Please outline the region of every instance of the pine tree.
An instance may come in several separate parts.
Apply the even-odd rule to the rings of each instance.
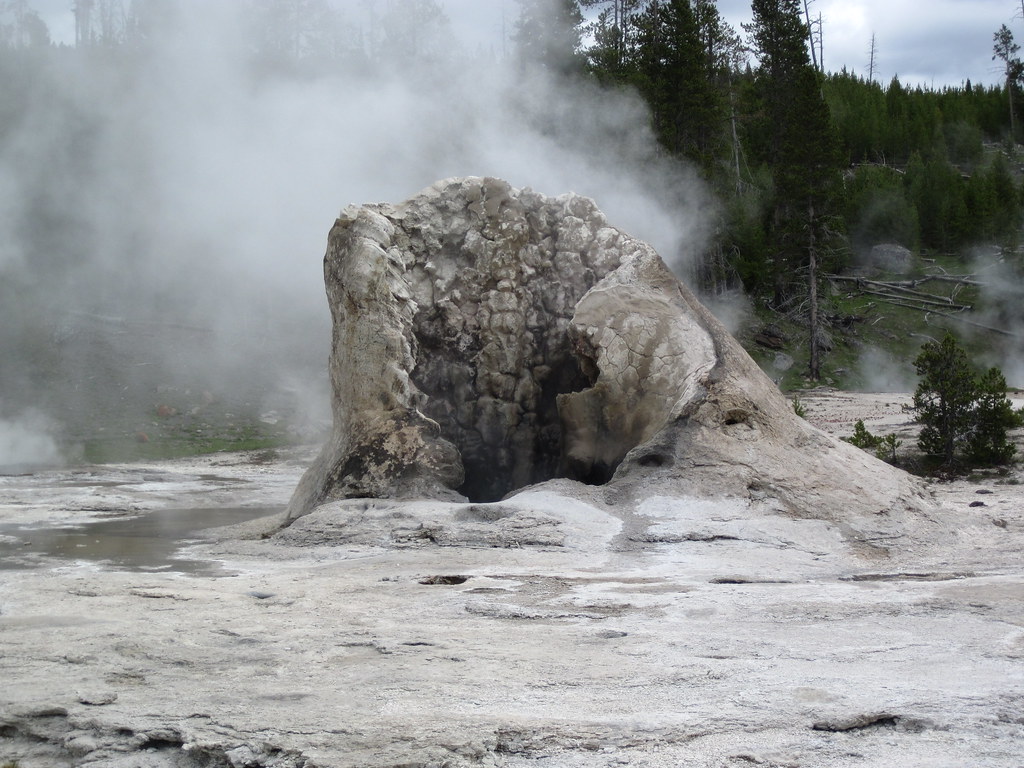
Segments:
[[[1011,460],[1017,449],[1007,438],[1007,431],[1018,424],[1018,417],[1006,395],[1006,380],[1000,370],[994,367],[989,369],[978,378],[976,386],[976,398],[972,412],[972,426],[966,445],[966,456],[974,463],[984,465],[994,465],[1005,464]]]
[[[945,465],[952,465],[958,452],[962,451],[969,461],[978,465],[1004,464],[1011,460],[1017,449],[1007,438],[1008,429],[1019,425],[1020,418],[1006,397],[1006,380],[999,369],[993,367],[977,376],[963,349],[948,331],[942,341],[925,344],[914,364],[920,379],[913,401],[922,428],[919,438],[919,447],[927,454],[942,458]]]
[[[590,24],[588,30],[593,42],[586,51],[593,72],[601,82],[622,84],[633,82],[636,76],[637,22],[646,5],[639,0],[579,0],[584,8],[600,9],[594,22]]]
[[[928,342],[913,363],[920,380],[913,397],[913,406],[922,425],[918,443],[922,451],[929,455],[941,457],[945,465],[952,465],[958,450],[963,444],[970,430],[975,393],[975,377],[965,353],[953,336],[947,332],[941,342]]]
[[[768,141],[764,157],[773,173],[775,186],[770,237],[774,253],[774,300],[780,307],[794,291],[793,276],[807,269],[806,285],[809,302],[810,375],[815,381],[819,376],[820,361],[819,344],[821,336],[817,294],[818,269],[832,236],[829,225],[833,193],[839,178],[839,155],[830,113],[823,97],[821,76],[811,64],[807,48],[808,30],[802,19],[799,0],[753,0],[753,23],[748,27],[760,64],[757,82]]]
[[[1013,34],[1004,23],[993,36],[994,44],[992,59],[1003,61],[1006,88],[1009,104],[1010,128],[1011,139],[1016,140],[1017,133],[1014,100],[1014,93],[1024,71],[1024,65],[1016,55],[1020,50],[1020,46],[1014,41]]]
[[[638,58],[641,91],[646,97],[653,114],[655,132],[661,142],[672,154],[685,156],[707,170],[711,166],[724,121],[720,98],[715,89],[697,18],[690,0],[665,0],[651,4],[638,22],[640,47]]]
[[[519,14],[512,37],[521,67],[536,67],[554,75],[563,76],[582,73],[584,66],[584,60],[581,53],[581,30],[584,19],[577,0],[519,0]]]

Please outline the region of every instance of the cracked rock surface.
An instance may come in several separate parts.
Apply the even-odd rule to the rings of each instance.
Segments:
[[[696,497],[733,497],[791,516],[850,521],[884,512],[893,521],[926,505],[919,485],[907,476],[806,424],[728,333],[673,274],[651,247],[609,224],[591,200],[569,193],[553,199],[490,177],[442,180],[404,203],[346,207],[330,232],[324,264],[328,301],[334,319],[330,369],[333,388],[334,429],[329,442],[297,488],[288,508],[287,520],[297,520],[325,502],[363,498],[493,502],[526,487],[560,477],[602,487],[607,498],[622,499],[660,489]]]

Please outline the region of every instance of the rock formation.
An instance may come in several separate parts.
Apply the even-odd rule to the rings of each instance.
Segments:
[[[767,505],[787,514],[839,520],[848,515],[876,514],[920,502],[918,486],[904,474],[820,432],[795,415],[788,402],[739,345],[666,266],[652,247],[609,225],[591,200],[570,193],[553,199],[490,177],[440,181],[405,203],[346,207],[330,232],[324,275],[334,323],[330,367],[335,425],[330,440],[293,495],[286,517],[291,520],[330,500],[364,497],[493,501],[526,486],[558,477],[604,486],[609,499],[664,490],[677,495],[733,497]]]

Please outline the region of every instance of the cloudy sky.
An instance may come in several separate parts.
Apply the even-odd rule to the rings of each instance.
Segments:
[[[960,85],[968,78],[974,83],[994,84],[1001,81],[1000,67],[992,60],[993,35],[1003,23],[1009,26],[1019,41],[1024,41],[1024,21],[1021,17],[1021,0],[811,0],[811,16],[821,14],[824,33],[824,57],[826,69],[836,72],[844,67],[866,77],[872,34],[876,37],[876,79],[885,84],[896,74],[904,85]],[[720,0],[719,7],[724,16],[737,28],[750,17],[749,0]]]
[[[872,33],[876,39],[876,79],[885,84],[896,74],[904,84],[959,85],[968,78],[974,83],[997,83],[1001,81],[1000,69],[992,59],[992,36],[1005,22],[1020,42],[1024,42],[1024,23],[1021,0],[810,0],[811,14],[815,19],[821,13],[824,33],[824,57],[827,70],[838,71],[844,67],[866,77]],[[514,18],[517,6],[516,0],[443,0],[453,21],[467,35],[475,28],[500,37],[503,13],[507,27]],[[718,0],[719,9],[728,22],[741,32],[741,24],[750,20],[750,0]]]
[[[1001,79],[999,66],[992,60],[992,36],[1002,23],[1008,25],[1020,41],[1024,41],[1024,23],[1021,0],[810,0],[812,16],[822,15],[824,34],[824,55],[826,67],[833,72],[844,67],[866,77],[872,34],[876,39],[876,79],[885,84],[896,74],[904,84],[929,86],[960,85],[968,78],[974,83],[997,84]],[[481,44],[500,53],[503,33],[510,32],[518,7],[517,0],[442,0],[457,34],[471,46]],[[75,33],[70,9],[74,0],[29,0],[47,22],[55,41],[72,41]],[[750,18],[750,0],[718,0],[721,13],[737,29]],[[333,0],[340,5],[351,3],[364,8],[367,0]],[[239,0],[215,0],[231,3]]]

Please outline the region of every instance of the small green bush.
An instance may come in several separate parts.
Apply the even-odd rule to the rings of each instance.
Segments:
[[[868,431],[861,419],[855,423],[853,436],[841,438],[841,439],[865,451],[873,451],[878,459],[892,463],[897,463],[897,449],[902,445],[902,441],[898,440],[895,435],[891,434],[883,436],[875,435]]]
[[[794,397],[792,403],[794,412],[798,417],[802,418],[806,418],[806,411],[801,402],[800,401],[799,397]]]
[[[859,420],[855,423],[853,436],[841,439],[863,450],[873,450],[877,448],[881,439],[874,435],[867,430],[862,420]]]
[[[875,454],[877,458],[894,464],[897,463],[897,449],[902,445],[902,441],[897,439],[894,434],[889,434],[882,437],[876,437],[877,443],[875,450]]]

